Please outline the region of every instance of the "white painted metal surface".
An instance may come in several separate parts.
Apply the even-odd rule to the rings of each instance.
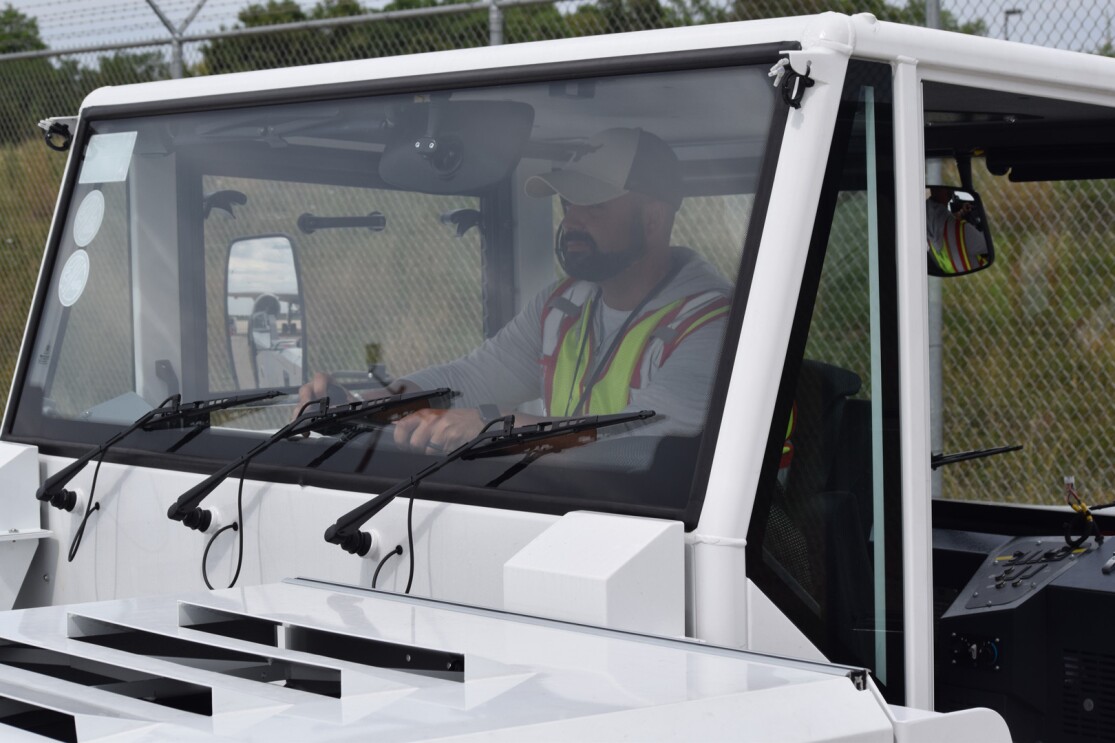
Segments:
[[[204,479],[204,475],[106,463],[101,468],[94,499],[102,506],[89,520],[80,550],[72,564],[65,557],[81,519],[95,465],[87,466],[70,484],[83,493],[73,513],[47,508],[45,526],[55,534],[36,555],[18,606],[25,607],[125,598],[175,590],[202,590],[201,558],[210,535],[188,530],[165,516],[168,508],[181,494]],[[249,480],[244,483],[244,563],[238,585],[274,582],[294,574],[369,586],[378,561],[397,544],[406,545],[406,498],[391,504],[371,522],[381,543],[364,558],[355,557],[324,541],[324,530],[340,516],[372,495]],[[415,573],[413,593],[443,600],[501,608],[503,564],[557,518],[546,515],[417,500],[414,507]],[[233,576],[237,554],[235,532],[222,534],[211,550],[208,563],[210,580],[216,588],[226,586]],[[225,521],[236,516],[237,479],[226,480],[206,500],[206,507],[215,506]],[[408,579],[408,560],[391,558],[380,575],[378,588],[402,592]],[[46,477],[71,461],[60,457],[44,457]],[[11,494],[36,505],[33,486]]]
[[[845,668],[792,662],[687,642],[651,638],[319,584],[292,582],[181,597],[155,597],[0,613],[0,639],[191,683],[212,691],[213,715],[182,711],[0,664],[0,696],[79,716],[79,741],[98,739],[108,732],[128,731],[134,741],[254,740],[297,741],[473,739],[520,740],[626,739],[635,740],[692,739],[758,741],[892,741],[888,714],[870,691],[857,689]],[[206,612],[220,612],[284,626],[281,638],[309,629],[342,635],[353,648],[362,640],[377,640],[414,649],[463,654],[463,680],[437,677],[215,635],[187,625]],[[339,698],[218,673],[237,664],[174,660],[175,650],[153,650],[143,655],[79,640],[106,623],[219,648],[264,655],[279,663],[302,663],[339,678]]]
[[[933,586],[932,563],[932,539],[928,331],[928,286],[926,282],[924,156],[922,103],[914,60],[902,57],[895,65],[894,93],[896,213],[898,252],[896,261],[899,293],[903,300],[899,303],[900,415],[904,422],[901,449],[903,535],[903,582],[906,587]],[[932,592],[928,590],[905,590],[904,599],[907,703],[914,707],[933,710],[933,617]]]
[[[813,34],[826,40],[789,56],[794,69],[803,74],[808,66],[815,83],[807,92],[800,109],[790,109],[748,303],[763,310],[745,315],[719,436],[693,552],[696,576],[694,595],[697,636],[720,644],[743,647],[748,636],[747,585],[742,565],[742,547],[746,537],[762,462],[762,453],[769,431],[768,426],[739,423],[771,420],[799,290],[821,186],[820,172],[828,157],[835,114],[840,102],[850,47],[839,42],[843,18],[833,16],[838,20],[814,29]],[[755,352],[760,349],[763,363],[756,363]]]
[[[681,522],[571,511],[546,530],[503,565],[504,607],[508,611],[664,636],[684,636],[684,534]]]
[[[40,504],[32,497],[39,484],[39,459],[36,447],[0,442],[0,514],[0,611],[11,609],[27,574],[27,570],[40,540],[50,536],[50,532],[40,528]]]

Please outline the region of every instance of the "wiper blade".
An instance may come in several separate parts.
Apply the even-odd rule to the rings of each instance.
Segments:
[[[945,455],[946,454],[932,454],[931,459],[931,469],[935,470],[940,467],[960,462],[1021,450],[1023,449],[1023,445],[1012,445],[986,449],[981,449]]]
[[[594,439],[576,434],[609,426],[649,419],[655,415],[655,411],[646,410],[633,413],[591,416],[555,421],[546,421],[515,428],[513,415],[491,421],[476,437],[446,454],[442,458],[342,516],[326,530],[324,537],[326,541],[340,546],[349,552],[363,557],[371,548],[371,535],[358,529],[377,514],[392,500],[457,459],[476,459],[530,451],[537,446],[549,446],[548,451],[582,445]],[[495,424],[502,424],[497,430]]]
[[[184,404],[180,403],[180,395],[173,395],[139,418],[125,430],[114,435],[44,481],[36,493],[36,498],[63,510],[72,511],[76,502],[76,494],[64,487],[91,460],[100,456],[120,441],[137,430],[154,430],[208,423],[208,415],[213,412],[277,397],[284,394],[276,389],[258,393],[207,400],[200,400]]]
[[[356,422],[383,414],[389,414],[389,420],[422,405],[431,399],[452,394],[449,388],[438,388],[432,390],[401,394],[365,401],[330,407],[328,396],[312,401],[303,406],[298,416],[278,431],[183,494],[169,509],[167,515],[172,520],[181,521],[189,528],[206,531],[212,520],[212,513],[199,507],[201,501],[231,473],[281,440],[316,432],[331,435],[344,432]]]
[[[645,410],[630,413],[590,416],[551,421],[543,421],[513,429],[505,434],[476,446],[461,455],[460,459],[469,460],[524,453],[539,455],[583,445],[594,441],[595,437],[577,435],[594,431],[600,428],[645,420],[655,416],[655,411]]]

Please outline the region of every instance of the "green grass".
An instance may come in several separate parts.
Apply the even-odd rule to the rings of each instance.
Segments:
[[[41,140],[35,139],[16,145],[0,146],[0,405],[6,404],[10,382],[15,366],[57,195],[67,155],[49,150]]]

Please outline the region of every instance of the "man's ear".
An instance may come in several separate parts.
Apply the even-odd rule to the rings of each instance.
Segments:
[[[670,205],[660,201],[648,201],[643,207],[643,217],[645,234],[652,235],[668,240],[672,229],[675,212],[674,208]]]

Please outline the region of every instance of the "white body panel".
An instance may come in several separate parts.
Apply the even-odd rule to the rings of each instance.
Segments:
[[[683,524],[676,522],[573,511],[560,519],[504,564],[504,609],[513,612],[664,636],[684,637],[684,543]]]
[[[888,716],[870,691],[860,690],[840,669],[789,662],[696,644],[604,631],[317,584],[279,584],[173,598],[153,597],[0,614],[0,635],[8,640],[118,667],[193,683],[212,690],[213,715],[184,712],[55,679],[5,669],[0,695],[101,722],[101,731],[131,731],[136,741],[178,741],[243,739],[280,741],[478,739],[513,740],[628,739],[639,740],[713,739],[880,743],[893,740]],[[190,628],[197,617],[213,610],[280,625],[339,634],[354,648],[361,638],[463,655],[463,680],[438,678],[301,651],[252,643]],[[339,683],[339,699],[218,673],[203,661],[175,662],[173,650],[163,659],[69,639],[97,633],[105,623],[195,642],[202,646],[244,651],[315,668]],[[82,741],[100,737],[92,730]]]
[[[92,517],[74,562],[66,563],[66,552],[79,525],[94,470],[89,466],[70,483],[79,493],[79,504],[71,514],[46,507],[46,522],[58,537],[47,542],[37,556],[20,600],[22,606],[56,605],[205,588],[199,564],[206,544],[216,528],[235,519],[238,479],[226,480],[206,501],[216,509],[215,522],[207,534],[191,531],[166,518],[167,509],[185,491],[205,478],[201,475],[104,463],[100,471],[96,499],[102,507]],[[244,484],[245,551],[239,585],[275,582],[293,574],[369,587],[379,559],[397,544],[406,544],[406,499],[393,502],[375,520],[377,543],[365,559],[349,555],[322,540],[324,530],[345,512],[367,499],[365,494],[247,480]],[[503,564],[552,523],[555,517],[523,512],[486,509],[416,500],[414,505],[415,571],[413,593],[445,600],[501,609]],[[209,554],[208,572],[214,587],[226,586],[233,576],[237,551],[234,531],[222,535]],[[402,592],[408,580],[408,562],[394,557],[381,572],[378,588]],[[46,477],[69,460],[48,456]],[[462,549],[460,545],[483,545],[483,549]]]
[[[945,716],[915,711],[933,708],[933,622],[932,587],[928,347],[921,82],[932,80],[1111,106],[1115,84],[1109,63],[1073,54],[877,22],[869,16],[825,16],[690,28],[362,61],[102,89],[87,97],[82,110],[255,93],[582,60],[800,41],[790,63],[815,81],[800,109],[789,110],[752,282],[731,379],[699,524],[683,536],[677,523],[640,524],[629,517],[577,514],[567,517],[421,501],[414,502],[415,594],[472,606],[525,611],[587,623],[693,637],[717,645],[816,658],[820,652],[746,576],[746,540],[808,251],[834,121],[850,57],[883,61],[893,66],[899,330],[906,692],[909,709],[891,707],[840,678],[787,665],[654,642],[633,653],[626,639],[345,590],[259,585],[296,575],[368,587],[379,559],[406,539],[406,500],[393,501],[375,520],[373,551],[360,560],[321,540],[327,526],[370,494],[247,480],[244,485],[244,564],[237,590],[190,599],[238,613],[281,618],[394,641],[457,647],[479,655],[484,673],[452,688],[331,662],[365,686],[362,693],[336,701],[294,699],[289,690],[249,688],[243,680],[212,679],[197,670],[174,672],[220,688],[228,714],[202,722],[94,693],[87,709],[64,683],[41,685],[24,674],[5,675],[0,693],[17,699],[16,687],[41,704],[96,717],[114,709],[147,722],[91,734],[133,730],[135,740],[199,740],[264,736],[277,740],[346,739],[350,732],[389,740],[455,736],[459,739],[715,738],[719,730],[741,740],[848,741],[1008,740],[1000,717],[979,710]],[[203,588],[199,566],[208,537],[166,520],[167,507],[204,475],[106,463],[96,488],[100,505],[74,563],[63,557],[80,521],[93,474],[91,466],[73,481],[80,503],[72,514],[44,507],[42,524],[0,527],[53,533],[35,557],[17,602],[23,607],[111,601],[75,610],[182,636],[171,599],[150,596]],[[74,651],[65,640],[65,608],[0,614],[0,637]],[[146,315],[140,334],[175,364],[177,315]],[[213,549],[207,569],[218,587],[232,578],[237,537],[229,531]],[[235,518],[237,480],[227,480],[206,501],[219,512],[214,530]],[[406,584],[409,556],[387,560],[378,587],[401,592]],[[5,518],[9,502],[31,503],[34,486],[22,480],[0,493]],[[529,712],[499,702],[500,695],[530,685]],[[149,256],[133,266],[137,274],[158,273],[171,254]],[[582,550],[609,537],[608,554],[593,562]],[[541,282],[539,266],[518,266],[523,284]],[[57,471],[71,460],[43,456],[43,477]],[[668,589],[640,603],[657,572]],[[533,225],[518,225],[521,238],[548,239]],[[105,660],[119,656],[91,645],[81,649]],[[166,671],[163,663],[147,659],[136,664]],[[18,543],[0,533],[0,552]],[[648,653],[662,664],[640,671]],[[158,380],[138,374],[147,393]],[[4,574],[1,589],[20,582]]]
[[[40,528],[39,508],[35,502],[24,497],[10,497],[3,500],[3,506],[0,510],[0,611],[11,609],[14,605],[31,561],[40,540],[50,536],[49,532]],[[0,483],[13,494],[22,494],[37,488],[39,483],[39,460],[36,448],[7,443],[0,443]]]

